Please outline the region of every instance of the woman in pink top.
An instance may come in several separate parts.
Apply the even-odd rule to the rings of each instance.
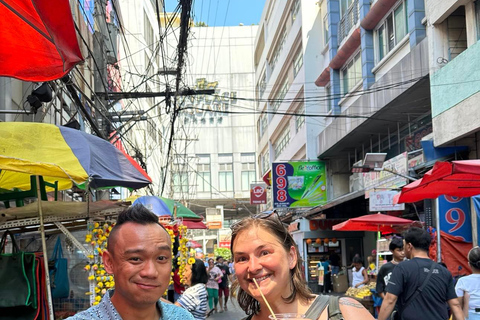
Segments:
[[[207,316],[210,316],[214,311],[216,312],[219,299],[218,293],[219,289],[218,281],[222,278],[223,274],[221,270],[214,264],[214,261],[211,257],[208,261],[208,266],[207,270],[208,276],[208,281],[206,285],[208,296],[208,301],[210,310]]]

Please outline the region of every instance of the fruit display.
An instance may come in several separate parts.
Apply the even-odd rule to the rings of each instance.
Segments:
[[[361,299],[363,299],[372,295],[371,289],[375,289],[376,287],[376,282],[371,282],[366,285],[360,288],[356,288],[352,287],[348,288],[345,295]]]

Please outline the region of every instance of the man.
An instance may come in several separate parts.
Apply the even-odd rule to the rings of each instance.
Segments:
[[[398,264],[403,261],[405,257],[403,239],[399,237],[394,237],[391,241],[389,245],[389,249],[393,256],[393,260],[383,265],[380,269],[377,276],[377,280],[376,289],[377,293],[383,300],[385,297],[385,290],[388,284],[391,277],[393,271]]]
[[[425,320],[448,320],[447,302],[456,320],[465,319],[456,296],[452,276],[445,268],[439,266],[429,259],[428,252],[431,241],[430,234],[425,230],[418,228],[409,228],[404,235],[404,251],[409,261],[405,261],[395,267],[387,285],[386,293],[378,318],[380,320],[387,320],[395,307],[397,300],[401,319],[408,320],[420,319]],[[431,277],[423,289],[420,294],[405,307],[405,303],[426,280],[431,268],[433,268]]]
[[[79,313],[70,319],[87,319],[160,320],[194,320],[193,316],[184,309],[174,305],[162,302],[158,299],[165,293],[169,284],[172,265],[171,240],[167,232],[158,222],[158,217],[141,205],[135,205],[120,213],[115,226],[112,230],[108,239],[108,250],[103,253],[103,263],[107,272],[114,275],[115,283],[115,289],[107,292],[99,304]]]
[[[227,304],[229,296],[229,281],[230,271],[228,267],[224,264],[224,260],[222,256],[218,256],[216,259],[216,264],[218,268],[222,271],[223,275],[219,284],[219,298],[220,310],[219,312],[227,311]],[[223,304],[223,301],[223,297],[225,297],[225,300]]]

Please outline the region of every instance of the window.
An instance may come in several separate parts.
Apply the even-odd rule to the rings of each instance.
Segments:
[[[290,129],[288,125],[287,125],[279,136],[274,144],[274,147],[275,157],[277,157],[284,151],[288,144],[290,140]]]
[[[297,110],[296,113],[297,114],[295,120],[296,128],[296,132],[298,132],[300,128],[304,125],[305,121],[305,116],[298,116],[300,115],[304,115],[305,113],[305,107],[303,103]]]
[[[272,107],[273,111],[277,111],[283,100],[289,88],[289,84],[288,77],[286,77],[283,83],[275,97],[273,102]]]
[[[344,69],[342,69],[342,90],[343,94],[346,94],[352,90],[358,82],[362,80],[361,59],[361,55],[359,51],[346,65]]]
[[[406,1],[402,1],[399,6],[394,9],[387,17],[384,21],[378,28],[376,32],[377,44],[378,49],[377,50],[377,62],[382,60],[408,33],[408,28],[407,7]]]
[[[323,19],[323,30],[324,44],[325,46],[328,45],[329,40],[329,36],[328,31],[329,33],[328,17],[328,13],[326,13]]]
[[[341,17],[346,14],[349,7],[353,4],[354,0],[340,0],[340,10],[341,8],[340,15]]]
[[[291,10],[292,24],[295,21],[299,11],[300,7],[300,0],[294,0],[294,2],[292,6]]]
[[[259,139],[261,139],[265,133],[267,128],[267,117],[264,113],[263,115],[261,115],[258,121],[260,122],[258,124],[259,128]]]
[[[232,154],[219,154],[219,191],[233,191],[233,185],[234,187],[233,178],[233,158]]]
[[[250,189],[250,185],[251,183],[256,181],[255,164],[255,154],[253,153],[244,153],[246,154],[241,154],[242,170],[241,175],[241,190],[243,191],[247,191]]]
[[[177,193],[188,193],[188,187],[189,189],[188,182],[188,173],[186,172],[177,172],[173,174],[174,192]]]
[[[147,15],[144,11],[144,35],[145,41],[147,46],[151,46],[154,42],[154,33]],[[151,48],[149,49],[153,50],[153,48]]]
[[[332,109],[332,100],[333,100],[331,96],[331,87],[332,86],[329,85],[325,86],[325,95],[326,111],[327,113],[331,111]]]
[[[279,37],[273,54],[269,62],[271,70],[273,71],[277,62],[281,52],[283,48],[283,46],[286,40],[287,35],[287,31],[285,26],[284,26]]]
[[[262,175],[264,175],[270,168],[270,155],[268,150],[262,155],[261,159],[262,171]]]
[[[301,48],[300,48],[294,58],[293,65],[293,66],[294,77],[296,77],[300,69],[303,65],[303,53]]]
[[[259,99],[260,98],[264,95],[263,94],[265,91],[267,83],[266,80],[266,74],[264,71],[263,75],[260,80],[258,84]]]
[[[211,180],[210,159],[210,155],[197,155],[198,159],[197,168],[197,192],[211,192]]]

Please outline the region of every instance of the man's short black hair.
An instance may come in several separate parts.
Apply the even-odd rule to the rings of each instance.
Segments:
[[[415,249],[424,251],[428,253],[431,242],[431,237],[429,233],[425,230],[420,228],[414,227],[407,229],[404,234],[404,238],[406,243],[410,243]]]
[[[124,210],[118,215],[117,220],[115,225],[112,229],[108,238],[107,249],[112,253],[113,249],[113,245],[116,239],[116,234],[122,225],[128,222],[131,222],[143,225],[154,224],[159,224],[164,230],[165,228],[159,223],[159,219],[156,215],[141,204],[136,204]]]
[[[389,249],[390,251],[394,251],[396,249],[403,249],[404,247],[403,239],[400,237],[393,237],[389,245]]]
[[[199,259],[195,259],[195,263],[192,266],[192,272],[191,285],[200,284],[198,283],[206,284],[208,281],[208,276],[205,265],[203,261]]]
[[[217,256],[216,260],[217,262],[221,259],[223,259],[223,257],[221,256]]]

